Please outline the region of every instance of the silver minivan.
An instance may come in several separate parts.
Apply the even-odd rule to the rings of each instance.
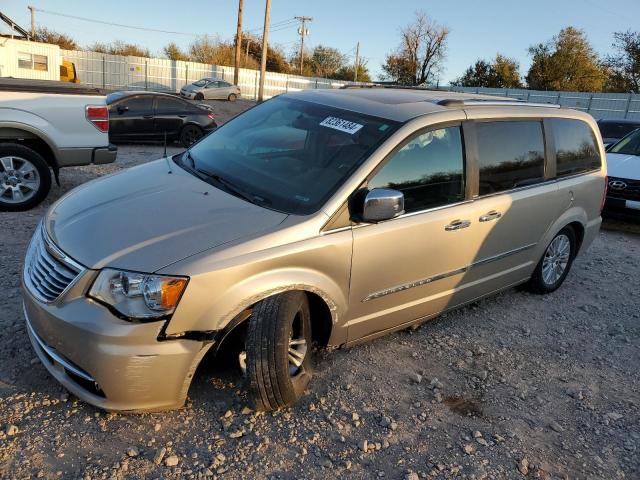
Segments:
[[[366,88],[299,92],[278,96],[239,115],[182,153],[87,183],[64,195],[47,212],[28,248],[23,274],[24,311],[32,345],[50,374],[81,399],[108,410],[143,411],[180,407],[184,402],[195,371],[206,353],[233,346],[257,409],[268,410],[291,405],[305,392],[313,371],[313,346],[345,347],[420,323],[441,313],[518,284],[540,294],[552,292],[563,283],[577,254],[587,249],[599,231],[605,188],[604,150],[595,121],[587,114],[573,110],[470,95],[414,89]]]

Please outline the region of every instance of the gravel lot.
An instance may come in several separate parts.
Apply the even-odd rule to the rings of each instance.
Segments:
[[[161,157],[162,146],[121,146],[116,165],[71,168],[61,172],[62,187],[55,187],[43,206],[26,213],[0,213],[0,313],[0,478],[333,478],[337,477],[409,479],[428,478],[640,478],[640,295],[640,227],[609,222],[589,251],[577,260],[563,288],[548,296],[534,296],[514,289],[443,316],[416,329],[401,332],[353,349],[317,353],[317,369],[310,393],[293,409],[258,415],[248,410],[242,377],[222,360],[211,359],[198,371],[184,409],[160,414],[122,415],[99,411],[68,394],[50,377],[31,349],[22,318],[19,275],[28,240],[48,205],[66,191],[92,178]],[[221,121],[250,104],[240,101],[234,104],[215,102]]]

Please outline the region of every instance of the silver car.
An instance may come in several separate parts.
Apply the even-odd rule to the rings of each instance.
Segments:
[[[551,293],[562,285],[577,254],[584,251],[599,233],[606,175],[603,144],[594,119],[584,112],[446,92],[368,88],[287,93],[257,105],[218,128],[187,151],[90,182],[66,194],[50,208],[30,243],[23,273],[23,292],[28,331],[35,351],[51,374],[78,397],[105,409],[131,411],[181,407],[197,367],[207,352],[234,351],[258,409],[267,410],[290,406],[306,391],[313,372],[313,346],[345,347],[417,324],[444,312],[521,283],[538,294]]]
[[[241,94],[239,87],[223,80],[215,78],[204,78],[191,84],[183,86],[180,91],[180,95],[188,99],[201,100],[224,100],[235,101]]]

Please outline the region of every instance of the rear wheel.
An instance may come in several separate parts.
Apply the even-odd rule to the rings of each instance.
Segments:
[[[237,95],[232,93],[228,96],[228,100],[231,102],[233,102],[237,99]]]
[[[250,390],[254,400],[256,410],[272,410],[293,405],[303,394],[312,376],[311,351],[311,322],[308,301],[305,292],[288,292],[262,300],[256,305],[249,320],[246,343],[246,372]]]
[[[186,148],[190,147],[194,143],[198,141],[203,136],[203,132],[201,128],[195,125],[186,125],[182,130],[180,136],[180,141],[182,145]]]
[[[39,153],[23,145],[11,143],[0,144],[0,211],[18,211],[27,210],[39,204],[47,195],[51,186],[51,175],[48,165]]]
[[[576,238],[574,230],[570,227],[564,227],[552,240],[545,251],[532,276],[527,285],[528,289],[532,292],[542,294],[552,292],[559,288],[564,281],[570,270],[577,251],[576,246]]]

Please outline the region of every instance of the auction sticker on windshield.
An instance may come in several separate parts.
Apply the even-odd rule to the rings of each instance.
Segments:
[[[360,130],[363,126],[363,125],[343,119],[331,116],[324,119],[320,124],[322,126],[338,130],[352,135]]]

